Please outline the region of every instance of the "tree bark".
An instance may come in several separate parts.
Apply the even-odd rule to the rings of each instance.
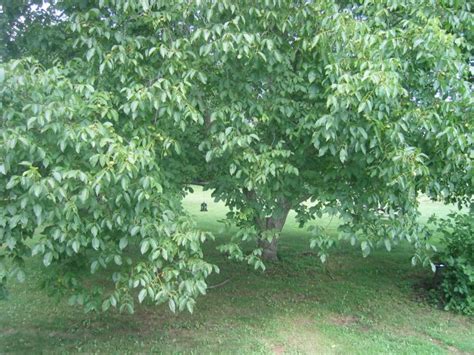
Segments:
[[[262,249],[262,259],[270,261],[277,261],[278,259],[277,251],[278,241],[281,231],[286,221],[290,208],[288,201],[284,199],[280,199],[280,205],[276,209],[272,216],[256,221],[262,233],[269,232],[273,234],[273,238],[270,240],[263,235],[258,238],[257,243],[258,247]]]
[[[262,248],[262,259],[269,261],[276,261],[278,260],[277,249],[278,238],[276,236],[269,242],[268,240],[264,239],[258,239],[257,244],[259,248]]]
[[[262,259],[267,260],[274,261],[278,260],[277,249],[278,239],[281,231],[286,221],[286,219],[291,208],[291,202],[283,196],[279,196],[276,200],[271,216],[267,217],[257,218],[254,221],[260,233],[260,234],[257,238],[257,246],[262,249]],[[254,208],[258,209],[259,202],[255,190],[249,190],[243,187],[242,191],[246,199],[254,205]],[[270,240],[267,238],[269,233],[273,234],[273,238]]]

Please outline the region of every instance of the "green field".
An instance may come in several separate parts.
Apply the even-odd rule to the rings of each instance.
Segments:
[[[211,277],[209,284],[213,285],[229,279],[223,286],[208,290],[208,295],[199,299],[193,315],[188,313],[172,314],[165,305],[159,307],[148,305],[139,306],[133,315],[111,312],[107,314],[84,314],[82,310],[68,306],[65,300],[60,302],[48,296],[39,286],[43,270],[39,267],[41,260],[33,259],[28,261],[26,284],[11,283],[11,299],[0,303],[0,352],[33,353],[95,352],[110,353],[186,352],[199,354],[204,353],[400,353],[409,354],[474,353],[474,321],[470,318],[436,309],[420,299],[419,291],[413,286],[422,280],[431,277],[430,270],[410,266],[411,250],[406,246],[397,246],[389,253],[381,249],[362,259],[360,250],[342,242],[333,251],[328,263],[329,273],[323,269],[317,257],[308,249],[309,235],[305,229],[299,229],[291,216],[284,230],[280,245],[280,263],[268,264],[266,273],[253,271],[248,265],[228,261],[214,248],[234,231],[222,229],[222,224],[217,222],[225,216],[225,206],[213,203],[210,195],[199,190],[185,199],[187,209],[198,218],[199,226],[214,233],[217,239],[206,247],[207,258],[221,267],[221,273]],[[425,219],[430,213],[447,214],[449,207],[424,201],[422,206]],[[317,222],[334,230],[337,220],[323,219]],[[209,204],[209,213],[199,213],[199,204],[204,201]]]

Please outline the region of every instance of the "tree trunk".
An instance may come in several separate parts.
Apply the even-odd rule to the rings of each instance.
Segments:
[[[278,238],[283,227],[291,207],[291,202],[283,196],[279,196],[276,200],[275,206],[272,210],[272,215],[269,217],[255,218],[254,222],[260,233],[257,240],[257,246],[262,249],[262,259],[267,260],[274,261],[278,260],[277,249]],[[256,190],[249,190],[243,187],[242,191],[247,201],[254,205],[253,208],[258,210],[259,200],[255,191]],[[269,234],[272,238],[268,238]]]
[[[281,205],[277,207],[273,215],[257,221],[262,234],[262,235],[257,241],[258,248],[262,248],[262,259],[270,261],[274,261],[278,260],[277,251],[278,238],[287,218],[290,208],[289,204],[286,200],[282,200]],[[270,242],[266,237],[270,233],[274,235]]]
[[[277,251],[277,246],[278,238],[274,237],[271,242],[265,239],[258,239],[257,244],[259,248],[262,248],[262,257],[264,260],[271,261],[276,261],[278,260]]]

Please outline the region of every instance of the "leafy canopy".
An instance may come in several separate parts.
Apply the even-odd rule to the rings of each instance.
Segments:
[[[246,254],[239,246],[240,240],[277,238],[290,209],[294,209],[302,225],[326,212],[341,217],[340,235],[360,245],[364,256],[380,244],[390,250],[393,244],[406,239],[416,246],[414,261],[428,262],[426,250],[432,248],[418,222],[417,197],[421,192],[434,199],[466,205],[472,201],[473,118],[468,54],[472,48],[472,11],[468,1],[282,1],[236,1],[84,0],[80,1],[8,1],[2,6],[4,34],[0,72],[2,117],[0,137],[0,279],[4,283],[8,277],[25,278],[21,263],[26,256],[41,255],[44,264],[63,276],[50,279],[53,284],[74,291],[70,301],[94,309],[116,306],[132,310],[135,296],[141,301],[168,302],[171,309],[192,309],[197,295],[206,293],[206,277],[218,268],[206,262],[200,245],[211,236],[197,230],[179,204],[191,182],[206,180],[215,197],[230,206],[229,221],[241,228],[230,243],[220,247],[231,256],[262,267],[260,248]],[[84,269],[107,275],[106,282],[115,286],[89,290],[83,281]],[[333,241],[320,229],[315,229],[311,246],[317,246],[323,262]]]

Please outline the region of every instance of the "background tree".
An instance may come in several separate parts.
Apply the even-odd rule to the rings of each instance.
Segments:
[[[90,309],[120,304],[132,308],[131,290],[139,286],[139,301],[148,296],[156,302],[168,301],[171,308],[192,308],[195,296],[206,291],[205,278],[214,268],[204,261],[200,244],[209,236],[194,230],[179,203],[192,181],[205,179],[215,198],[224,201],[230,209],[228,220],[241,228],[232,242],[221,247],[232,256],[262,266],[260,258],[276,260],[278,236],[292,208],[302,225],[325,212],[342,218],[341,235],[360,245],[364,256],[380,243],[390,250],[393,243],[408,239],[417,249],[416,257],[427,263],[425,233],[417,221],[418,193],[425,193],[431,198],[467,205],[472,198],[472,98],[469,83],[468,54],[472,47],[472,15],[469,2],[399,1],[344,2],[340,1],[204,1],[104,0],[75,2],[48,2],[49,8],[31,0],[17,7],[5,4],[1,11],[8,15],[1,24],[16,24],[16,32],[6,34],[2,57],[11,60],[0,68],[2,115],[0,159],[1,185],[0,239],[7,247],[3,254],[19,262],[31,252],[43,255],[45,265],[57,264],[64,274],[71,259],[88,264],[93,271],[114,262],[120,271],[109,274],[118,291],[95,298],[83,292],[75,270],[68,286],[79,291],[71,301],[87,304]],[[322,262],[333,240],[317,229],[311,246],[318,246]],[[260,248],[248,253],[240,249],[239,242],[254,238]],[[4,280],[11,271],[21,280],[25,274],[17,267],[7,272],[3,265],[0,275]],[[47,46],[38,48],[36,39],[47,34]]]

